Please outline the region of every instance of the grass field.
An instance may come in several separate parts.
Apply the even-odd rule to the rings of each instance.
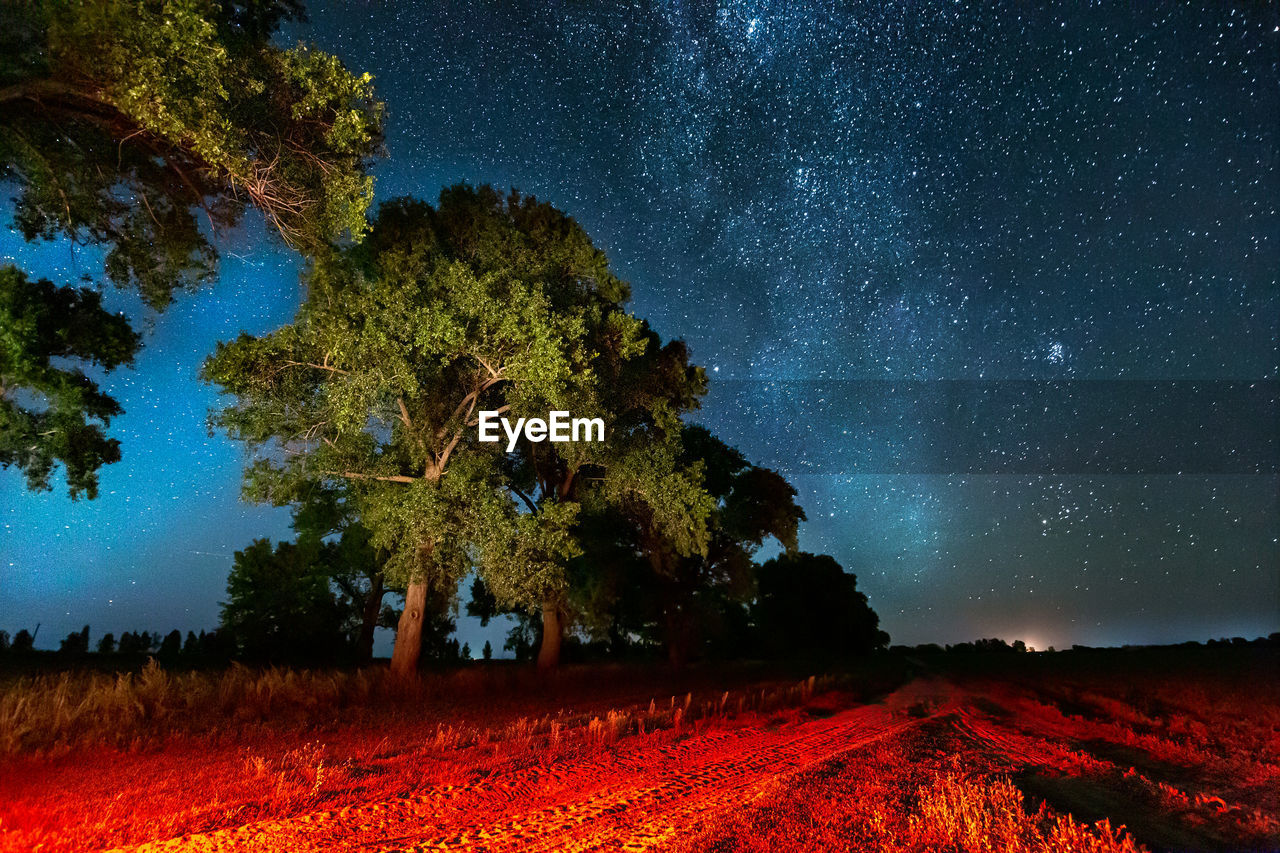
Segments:
[[[331,673],[268,672],[75,674],[9,680],[0,701],[0,850],[79,851],[118,847],[161,850],[776,850],[995,851],[1280,850],[1280,685],[1275,648],[1062,652],[1054,655],[884,656],[844,675],[813,677],[756,668],[569,667],[547,682],[521,667],[493,665],[431,675],[409,690],[392,686],[379,671]]]

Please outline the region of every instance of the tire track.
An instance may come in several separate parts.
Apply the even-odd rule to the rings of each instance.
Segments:
[[[535,851],[644,850],[691,831],[717,815],[756,800],[791,774],[921,723],[923,719],[905,719],[880,706],[868,706],[770,731],[758,727],[718,730],[659,745],[644,737],[623,739],[613,750],[580,762],[493,777],[468,786],[442,786],[415,797],[398,798],[130,847],[138,853],[166,851],[359,851]]]

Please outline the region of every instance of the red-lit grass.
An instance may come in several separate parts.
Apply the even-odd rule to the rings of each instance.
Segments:
[[[1257,667],[1231,668],[1231,659],[1142,657],[1012,656],[935,669],[872,705],[868,683],[855,692],[829,680],[759,684],[748,671],[672,674],[660,669],[572,668],[548,684],[526,670],[480,670],[430,677],[420,687],[295,710],[288,693],[315,676],[269,674],[270,699],[242,730],[186,704],[150,724],[144,716],[120,747],[69,737],[38,753],[9,755],[0,767],[0,850],[78,851],[200,832],[207,850],[468,849],[470,843],[495,851],[671,848],[677,850],[1089,851],[1127,853],[1141,843],[1156,849],[1280,849],[1274,741],[1277,734],[1273,685],[1260,683]],[[188,838],[163,849],[196,849]]]
[[[465,786],[479,779],[559,762],[584,760],[628,736],[656,745],[741,718],[781,712],[800,703],[823,708],[836,678],[812,678],[797,682],[752,682],[743,674],[722,677],[733,689],[721,690],[707,674],[675,678],[660,669],[661,681],[695,689],[624,707],[608,707],[608,703],[635,697],[653,681],[641,672],[595,667],[558,675],[554,684],[521,697],[510,685],[530,686],[538,678],[533,672],[464,672],[432,676],[411,687],[376,686],[386,706],[350,705],[351,720],[341,720],[342,705],[326,706],[337,718],[322,726],[309,722],[290,724],[297,685],[332,676],[274,671],[260,674],[232,673],[210,683],[225,686],[232,679],[244,679],[243,695],[264,697],[243,729],[230,719],[195,736],[174,727],[174,718],[157,717],[157,733],[135,732],[125,748],[80,735],[80,746],[7,757],[0,766],[0,850],[78,851],[213,830],[355,803],[406,796],[433,786]],[[192,678],[161,678],[145,672],[136,685],[181,708],[192,707],[172,692]],[[52,696],[65,695],[57,679]],[[300,706],[310,714],[318,703]],[[70,712],[56,722],[77,718]]]

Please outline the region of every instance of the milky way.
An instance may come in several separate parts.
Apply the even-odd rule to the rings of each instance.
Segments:
[[[1280,11],[1258,2],[1203,10],[1172,4],[1066,4],[1051,12],[1022,3],[599,3],[320,5],[296,32],[373,74],[388,108],[388,159],[377,167],[379,197],[411,193],[433,198],[441,185],[464,180],[521,188],[572,212],[634,286],[634,308],[666,335],[686,338],[714,384],[700,418],[754,459],[784,471],[798,487],[808,515],[801,546],[831,553],[855,573],[897,642],[1022,636],[1032,645],[1161,641],[1266,633],[1280,628],[1280,452],[1277,448],[1280,299]],[[239,451],[202,426],[213,395],[194,375],[215,340],[284,323],[298,299],[294,262],[253,229],[236,236],[219,285],[156,319],[138,370],[110,380],[129,413],[117,422],[126,460],[103,472],[103,496],[94,505],[24,492],[15,473],[0,476],[4,628],[44,620],[58,636],[87,621],[106,630],[212,626],[231,553],[256,535],[287,536],[286,515],[236,503]],[[93,269],[92,258],[25,246],[7,234],[0,249],[48,275]]]

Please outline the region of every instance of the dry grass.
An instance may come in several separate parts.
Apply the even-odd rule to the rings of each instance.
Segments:
[[[351,707],[368,705],[374,699],[388,697],[392,692],[384,670],[317,672],[282,669],[254,670],[236,665],[219,672],[169,672],[152,661],[138,673],[65,673],[22,678],[6,686],[0,697],[0,754],[101,744],[125,745],[163,733],[196,732],[229,726],[240,726],[272,720],[302,723]]]
[[[468,728],[449,709],[497,696],[506,704],[524,694],[536,705],[545,705],[549,689],[557,700],[571,700],[608,690],[616,700],[619,683],[628,680],[627,671],[619,667],[571,669],[548,679],[524,667],[472,667],[424,675],[409,685],[393,679],[387,669],[331,670],[253,669],[238,665],[217,671],[171,672],[151,661],[139,673],[70,672],[21,678],[6,684],[0,696],[0,755],[53,752],[103,745],[132,747],[158,744],[175,735],[242,734],[257,727],[297,729],[338,719],[375,724],[400,715],[420,719],[422,709],[435,709],[447,720],[435,734],[436,742],[454,747],[474,743],[488,727],[483,720]],[[711,692],[701,684],[696,705],[693,690],[672,699],[662,714],[655,706],[648,715],[607,716],[598,721],[587,720],[597,740],[611,741],[623,734],[744,710],[766,711],[791,705],[834,683],[831,678],[779,685],[774,680],[750,689],[751,672],[727,679],[739,689]],[[514,732],[516,739],[547,732],[553,718],[545,714],[529,732]],[[637,690],[671,680],[668,674],[657,673],[658,679],[635,678]],[[485,737],[509,740],[507,732],[492,732]]]
[[[26,680],[0,698],[0,729],[8,755],[0,755],[0,850],[76,851],[322,813],[441,791],[526,790],[528,780],[605,779],[604,789],[628,785],[638,771],[652,775],[638,790],[679,772],[690,749],[708,759],[737,737],[758,738],[763,750],[797,726],[818,724],[867,700],[870,688],[846,677],[762,682],[758,673],[703,672],[686,677],[658,668],[573,668],[547,681],[526,668],[477,667],[430,675],[406,689],[389,683],[382,672],[229,671],[178,675],[151,668],[128,677],[75,675]],[[1078,659],[1023,661],[918,679],[894,692],[875,713],[894,721],[893,734],[795,774],[766,775],[751,790],[762,799],[726,810],[673,851],[879,850],[888,853],[951,851],[1133,853],[1141,842],[1158,849],[1280,849],[1277,687],[1228,655],[1161,670],[1157,658]],[[609,818],[661,822],[673,799]],[[459,812],[459,827],[498,819],[481,792],[479,812]],[[556,795],[569,805],[584,793],[564,782]],[[697,774],[698,791],[715,781]]]
[[[1122,829],[1113,829],[1106,818],[1092,826],[1083,825],[1068,815],[1055,814],[1044,804],[1034,814],[1025,810],[1023,793],[1007,779],[985,780],[950,774],[940,776],[917,792],[917,810],[908,818],[906,835],[897,841],[902,851],[952,850],[957,851],[990,851],[994,853],[1057,853],[1062,850],[1077,853],[1137,853],[1140,849]]]

